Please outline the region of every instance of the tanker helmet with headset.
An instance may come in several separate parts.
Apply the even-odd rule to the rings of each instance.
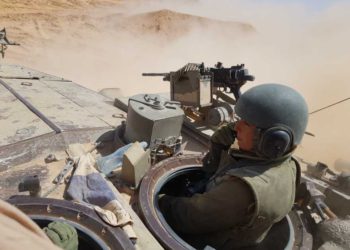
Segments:
[[[303,97],[295,90],[287,86],[279,84],[262,84],[248,90],[240,96],[235,106],[235,111],[238,116],[249,123],[257,127],[254,145],[254,150],[257,154],[270,159],[276,159],[292,151],[300,144],[306,128],[308,119],[308,110],[307,105]]]

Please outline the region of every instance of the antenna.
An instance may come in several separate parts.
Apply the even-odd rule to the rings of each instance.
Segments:
[[[331,104],[321,108],[313,111],[308,114],[311,115],[313,114],[329,108],[333,106],[337,105],[350,99],[350,97],[349,97],[347,98],[346,98],[337,102]]]

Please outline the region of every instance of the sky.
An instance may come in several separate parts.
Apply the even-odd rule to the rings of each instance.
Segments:
[[[251,2],[253,4],[268,4],[272,3],[276,5],[284,5],[297,4],[302,5],[309,11],[317,12],[320,11],[324,10],[338,3],[345,2],[345,0],[251,0],[247,2]]]
[[[317,9],[326,7],[331,5],[332,3],[339,2],[339,0],[254,0],[252,1],[261,3],[268,2],[272,2],[276,4],[294,3],[298,3],[303,4],[311,8],[315,8]]]

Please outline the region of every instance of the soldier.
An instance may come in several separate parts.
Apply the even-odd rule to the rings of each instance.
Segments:
[[[306,128],[308,117],[307,104],[301,95],[291,88],[280,84],[265,84],[249,89],[240,97],[235,107],[235,113],[239,116],[239,120],[233,124],[229,124],[218,129],[211,138],[211,149],[203,161],[203,168],[210,177],[206,181],[202,192],[196,193],[189,197],[174,197],[167,195],[160,196],[159,205],[166,220],[173,229],[194,247],[203,249],[207,245],[219,249],[229,249],[255,245],[262,241],[274,223],[280,221],[291,209],[294,202],[296,186],[299,172],[297,162],[290,157],[300,143]],[[237,139],[239,149],[232,149],[230,145]],[[197,187],[197,191],[201,189]]]

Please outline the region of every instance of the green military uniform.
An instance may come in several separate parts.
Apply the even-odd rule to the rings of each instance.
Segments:
[[[201,194],[196,194],[191,197],[177,197],[165,196],[160,199],[159,205],[167,221],[172,227],[177,232],[192,245],[197,248],[202,248],[208,245],[218,249],[229,249],[257,244],[263,239],[272,225],[284,217],[290,210],[294,201],[295,192],[296,168],[294,161],[288,156],[275,161],[270,161],[255,159],[247,159],[241,156],[237,157],[229,157],[229,164],[220,164],[216,173],[206,186],[206,191]]]

